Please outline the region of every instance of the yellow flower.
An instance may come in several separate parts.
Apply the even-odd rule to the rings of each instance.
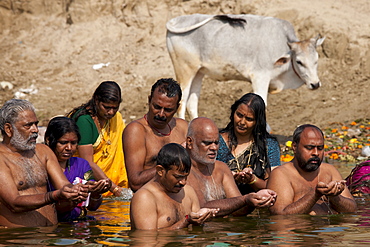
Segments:
[[[357,138],[352,138],[352,140],[351,138],[349,142],[352,143],[358,143]]]
[[[361,128],[365,128],[365,126],[363,125],[358,126]]]
[[[288,147],[292,147],[292,141],[288,141],[284,144]]]
[[[363,148],[363,144],[362,146],[361,144],[357,146],[357,148],[362,149]]]

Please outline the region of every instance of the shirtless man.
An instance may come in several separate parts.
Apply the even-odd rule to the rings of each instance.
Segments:
[[[179,144],[174,143],[170,143],[163,146],[158,154],[157,161],[155,178],[147,183],[136,192],[131,200],[130,211],[131,225],[132,229],[149,230],[165,229],[170,230],[183,228],[187,227],[191,224],[203,224],[205,220],[213,216],[217,213],[217,209],[200,208],[199,202],[196,194],[193,188],[185,183],[191,168],[191,160],[184,147]]]
[[[25,100],[12,99],[6,102],[0,110],[0,128],[3,136],[3,140],[0,144],[0,225],[8,227],[20,227],[25,226],[29,227],[48,226],[57,224],[57,216],[54,203],[63,200],[69,200],[76,204],[87,199],[88,187],[80,184],[73,186],[68,182],[61,169],[54,153],[45,144],[36,144],[36,139],[38,135],[37,120],[32,104]],[[48,182],[52,183],[57,190],[48,193]]]
[[[130,188],[134,191],[137,190],[154,177],[156,172],[155,163],[156,156],[161,148],[168,143],[178,143],[180,144],[185,142],[188,123],[185,120],[173,117],[177,110],[182,96],[181,88],[177,82],[172,79],[159,79],[152,87],[151,94],[148,98],[149,108],[148,112],[141,118],[127,125],[123,133],[123,144],[126,169]]]
[[[192,186],[196,191],[201,207],[214,208],[219,208],[218,216],[223,216],[231,214],[236,216],[243,215],[252,212],[255,208],[268,207],[274,203],[276,196],[274,191],[265,189],[261,190],[256,193],[250,193],[242,196],[236,184],[231,171],[225,163],[216,160],[217,153],[219,146],[219,135],[218,128],[211,119],[201,117],[192,120],[189,125],[186,143],[187,150],[192,160],[192,166],[190,174],[188,178],[188,184]]]
[[[316,126],[307,124],[300,126],[294,131],[292,147],[295,155],[292,161],[285,164],[273,170],[268,181],[267,188],[277,191],[278,195],[277,201],[270,209],[271,214],[309,214],[313,215],[352,212],[356,211],[357,206],[345,183],[337,169],[333,166],[322,162],[324,154],[324,137],[322,131]]]

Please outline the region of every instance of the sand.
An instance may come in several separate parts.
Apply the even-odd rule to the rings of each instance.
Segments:
[[[105,80],[113,80],[120,84],[123,94],[123,102],[120,110],[127,123],[144,115],[147,110],[147,98],[152,84],[158,79],[164,77],[175,77],[171,61],[166,48],[165,39],[165,22],[179,15],[196,13],[215,14],[253,14],[277,17],[290,21],[295,28],[297,35],[301,40],[314,37],[318,34],[326,37],[324,44],[318,49],[320,57],[318,71],[323,86],[313,92],[304,86],[298,89],[284,91],[278,94],[269,95],[267,113],[267,117],[273,133],[281,135],[291,135],[296,126],[306,123],[311,123],[323,128],[333,123],[339,123],[369,117],[370,42],[370,1],[366,0],[349,1],[343,0],[290,0],[286,1],[278,0],[245,1],[227,0],[171,0],[126,0],[116,1],[82,0],[78,1],[0,0],[0,80],[1,84],[0,104],[15,96],[29,100],[35,105],[39,119],[47,121],[50,117],[67,113],[74,107],[87,101],[98,84]],[[199,115],[213,118],[219,127],[225,126],[228,121],[230,105],[239,97],[252,90],[250,83],[241,81],[215,81],[205,77],[203,82],[199,105],[200,109]],[[102,64],[100,70],[92,67],[98,64]]]

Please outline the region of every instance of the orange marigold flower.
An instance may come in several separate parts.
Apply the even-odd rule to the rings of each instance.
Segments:
[[[346,126],[342,126],[341,129],[343,130],[347,130],[349,128]]]
[[[337,153],[333,153],[330,155],[330,159],[338,159],[339,157]]]
[[[358,124],[354,121],[352,122],[351,123],[352,127],[353,126]]]
[[[365,128],[365,126],[363,125],[358,126],[361,128]]]
[[[328,149],[328,145],[325,144],[324,147],[324,149]]]
[[[337,129],[331,129],[333,130],[330,132],[335,133],[337,132]]]
[[[362,149],[363,148],[363,144],[362,146],[361,144],[357,146],[357,148]]]

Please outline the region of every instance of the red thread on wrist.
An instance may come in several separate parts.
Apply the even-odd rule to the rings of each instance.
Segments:
[[[186,221],[189,222],[189,215],[185,215]]]

